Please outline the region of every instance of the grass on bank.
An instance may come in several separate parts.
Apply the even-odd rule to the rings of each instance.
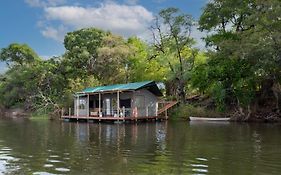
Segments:
[[[36,111],[32,113],[31,112],[29,119],[32,120],[50,120],[50,118],[49,114],[48,114],[45,112],[40,111]]]
[[[196,106],[189,104],[187,105],[181,105],[177,107],[172,110],[170,115],[172,120],[182,119],[186,120],[190,117],[206,117],[213,118],[222,117],[223,115],[223,113],[215,111],[215,110],[206,109],[206,108],[200,106]]]

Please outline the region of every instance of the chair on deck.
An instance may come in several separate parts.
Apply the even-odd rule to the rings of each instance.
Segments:
[[[99,116],[99,108],[94,108],[92,111],[91,109],[90,116]]]

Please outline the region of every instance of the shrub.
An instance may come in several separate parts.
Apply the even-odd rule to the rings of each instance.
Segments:
[[[187,105],[181,105],[176,108],[175,109],[171,111],[170,117],[172,120],[177,119],[187,119],[192,116],[195,117],[213,117],[211,118],[219,117],[223,116],[223,113],[222,113],[212,110],[205,109],[204,107],[196,106],[189,104]]]

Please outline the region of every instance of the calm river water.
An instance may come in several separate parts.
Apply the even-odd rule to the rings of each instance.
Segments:
[[[281,124],[248,124],[226,123],[203,123],[175,122],[158,122],[130,124],[92,123],[72,123],[60,121],[33,121],[17,119],[13,120],[0,120],[0,174],[115,174],[217,174],[281,174]]]

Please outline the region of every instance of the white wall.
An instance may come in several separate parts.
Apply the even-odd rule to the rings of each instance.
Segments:
[[[127,99],[131,98],[132,102],[131,103],[131,109],[135,108],[133,107],[138,107],[138,116],[157,116],[158,102],[158,100],[156,96],[149,91],[145,89],[144,89],[139,90],[134,92],[123,92],[125,93],[120,92],[120,99]],[[116,108],[117,104],[113,104],[113,99],[115,99],[115,103],[117,98],[117,93],[113,93],[111,94],[102,94],[102,99],[103,107],[102,111],[105,112],[105,99],[108,98],[110,99],[111,111],[116,110]],[[79,100],[85,100],[85,109],[79,109],[79,115],[82,116],[87,116],[88,109],[89,105],[88,103],[87,96],[83,97],[79,97]],[[77,115],[77,108],[78,98],[76,97],[75,96],[74,103],[74,115]],[[141,102],[144,104],[139,104]],[[122,106],[119,107],[122,108]]]
[[[133,107],[138,107],[138,116],[157,116],[158,100],[156,96],[149,91],[145,89],[143,89],[141,90],[135,91],[133,101]],[[143,100],[144,98],[144,106],[140,104],[136,104],[139,102],[142,102]]]
[[[74,115],[77,115],[77,110],[78,98],[81,103],[83,100],[85,107],[84,109],[79,109],[79,116],[87,116],[87,113],[89,106],[87,98],[87,96],[85,97],[78,97],[80,98],[75,97],[74,102]]]

